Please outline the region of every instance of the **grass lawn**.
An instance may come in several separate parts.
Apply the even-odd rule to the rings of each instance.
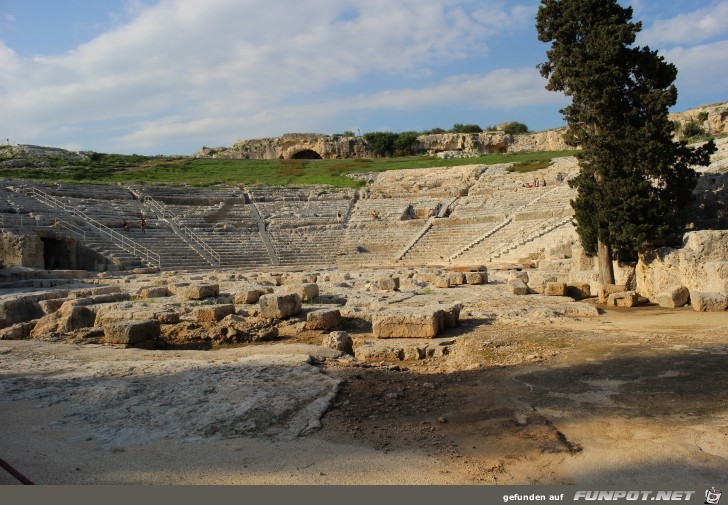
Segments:
[[[42,179],[95,183],[136,182],[185,183],[201,186],[208,186],[216,184],[237,185],[298,185],[325,184],[337,187],[360,187],[364,182],[344,176],[351,173],[383,172],[389,170],[459,166],[477,164],[516,163],[516,171],[529,171],[549,166],[553,158],[573,155],[576,151],[543,152],[485,155],[477,158],[455,159],[441,159],[430,157],[413,157],[337,160],[233,160],[147,157],[134,155],[94,154],[90,162],[59,160],[50,160],[47,168],[0,168],[0,177]]]

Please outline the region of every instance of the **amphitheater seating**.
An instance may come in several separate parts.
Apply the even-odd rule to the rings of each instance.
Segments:
[[[531,250],[548,247],[550,240],[574,235],[568,222],[571,212],[569,201],[574,194],[565,181],[574,174],[574,161],[565,160],[537,174],[548,179],[547,187],[525,189],[522,184],[536,176],[474,167],[461,170],[462,176],[447,187],[447,176],[431,178],[411,192],[415,172],[402,175],[396,184],[388,185],[384,177],[374,191],[336,190],[326,187],[281,188],[277,187],[256,188],[225,187],[197,188],[181,185],[109,185],[61,183],[41,184],[24,181],[4,181],[6,190],[0,194],[0,225],[3,229],[52,237],[71,236],[124,267],[139,266],[142,259],[101,236],[84,220],[83,215],[157,253],[164,270],[211,268],[259,268],[274,265],[390,265],[399,260],[404,264],[435,264],[483,262],[529,254]],[[53,196],[68,207],[78,210],[75,216],[29,195],[27,189],[34,187]],[[126,233],[121,226],[122,219],[127,219],[131,229]],[[139,217],[146,219],[146,230],[141,231]]]

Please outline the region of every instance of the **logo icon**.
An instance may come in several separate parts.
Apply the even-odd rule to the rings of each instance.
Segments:
[[[714,487],[709,488],[711,489],[705,491],[705,503],[711,505],[718,505],[719,503],[722,492]]]

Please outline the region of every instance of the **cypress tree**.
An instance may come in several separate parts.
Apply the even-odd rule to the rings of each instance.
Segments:
[[[563,92],[572,99],[572,103],[561,111],[567,123],[566,142],[582,148],[578,155],[580,172],[570,183],[578,192],[572,203],[579,236],[586,253],[598,256],[602,283],[615,283],[611,260],[634,261],[638,250],[653,243],[671,231],[684,230],[684,219],[680,212],[690,201],[698,177],[692,166],[709,164],[710,155],[717,149],[712,141],[699,148],[688,147],[685,142],[674,142],[673,135],[675,126],[668,118],[669,109],[677,101],[676,78],[678,69],[648,47],[632,47],[642,23],[632,21],[633,8],[620,6],[616,0],[541,0],[536,23],[539,41],[552,44],[546,54],[548,61],[539,65],[541,75],[548,79],[547,90]]]

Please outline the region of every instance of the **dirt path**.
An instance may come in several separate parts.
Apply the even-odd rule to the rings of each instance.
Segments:
[[[648,307],[630,310],[612,310],[597,318],[551,320],[541,325],[518,323],[471,324],[467,319],[451,337],[457,341],[450,356],[417,362],[372,364],[334,359],[322,351],[282,346],[171,353],[21,341],[2,342],[0,352],[6,363],[25,363],[26,371],[14,371],[16,380],[52,380],[93,365],[105,381],[121,361],[183,369],[182,361],[213,370],[222,363],[238,363],[256,352],[316,355],[313,364],[282,364],[296,368],[295,382],[310,375],[310,367],[319,368],[330,379],[340,381],[331,407],[318,430],[302,437],[254,437],[228,435],[181,439],[172,436],[134,440],[145,417],[159,415],[139,402],[126,422],[132,437],[112,445],[99,436],[99,424],[68,422],[73,403],[61,402],[40,408],[38,399],[0,400],[0,455],[36,482],[72,484],[108,483],[191,484],[323,484],[590,483],[623,484],[682,479],[708,484],[728,481],[728,329],[726,314],[708,314]],[[186,399],[163,372],[146,378],[145,388],[164,387]],[[100,423],[118,430],[124,413],[104,417]],[[154,406],[171,422],[176,416],[163,402]],[[129,406],[113,397],[107,400],[109,410]],[[221,403],[234,396],[235,385],[225,376],[232,389],[216,400]],[[0,472],[0,483],[14,483],[10,477]],[[65,363],[53,369],[49,362]],[[0,378],[9,379],[6,368]]]

